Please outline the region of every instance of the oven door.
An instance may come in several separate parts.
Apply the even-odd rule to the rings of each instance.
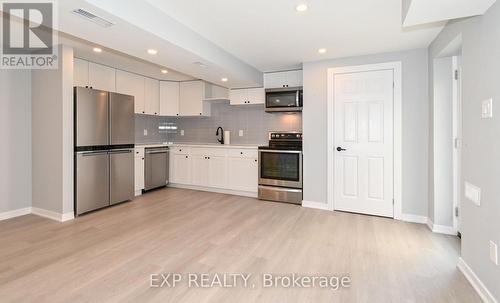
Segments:
[[[259,185],[265,185],[296,188],[302,189],[302,151],[272,150],[259,150]]]

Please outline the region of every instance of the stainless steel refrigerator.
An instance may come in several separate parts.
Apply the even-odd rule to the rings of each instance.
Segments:
[[[134,139],[135,131],[134,108],[134,97],[126,95],[80,87],[74,87],[75,128],[74,132],[75,144],[75,214],[80,215],[84,213],[133,199],[134,195]]]

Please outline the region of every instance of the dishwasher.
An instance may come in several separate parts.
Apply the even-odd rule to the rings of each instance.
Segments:
[[[146,191],[166,186],[169,181],[169,147],[156,147],[154,148],[146,148],[145,151],[145,191]]]

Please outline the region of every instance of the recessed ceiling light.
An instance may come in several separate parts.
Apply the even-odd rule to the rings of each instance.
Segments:
[[[298,5],[297,5],[295,9],[296,9],[297,12],[304,12],[308,10],[308,8],[307,4],[303,3]]]
[[[95,47],[94,46],[93,51],[97,53],[101,53],[102,51],[102,49],[97,47]]]
[[[168,70],[164,69],[160,71],[162,72],[160,73],[167,74],[168,72]]]
[[[323,54],[327,52],[327,49],[325,48],[320,48],[319,50],[318,48],[318,53]]]
[[[228,80],[228,78],[224,78],[226,77],[222,78],[221,79],[222,82],[227,82]]]
[[[147,50],[148,54],[155,55],[159,52],[158,51],[154,49],[149,49]]]

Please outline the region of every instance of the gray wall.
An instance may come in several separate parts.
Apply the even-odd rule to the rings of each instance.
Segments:
[[[433,208],[429,208],[429,216],[434,224],[453,227],[453,123],[453,68],[452,57],[434,59],[434,79],[433,126],[433,153],[429,154],[434,158],[434,165],[433,169],[434,177],[434,193]]]
[[[73,101],[72,94],[73,72],[73,49],[60,47],[59,52],[59,68],[55,70],[32,70],[32,185],[32,206],[38,208],[61,214],[73,212],[73,136],[72,107]]]
[[[403,125],[402,135],[403,145],[403,176],[402,185],[403,213],[423,216],[427,216],[428,152],[428,61],[426,48],[408,51],[347,58],[304,63],[303,67],[304,75],[304,102],[303,121],[304,143],[304,200],[323,203],[327,203],[327,186],[334,186],[327,184],[327,69],[333,67],[401,61],[403,77],[402,81],[403,91],[402,117]]]
[[[0,69],[0,136],[2,144],[2,148],[0,148],[0,193],[0,213],[30,207],[31,205],[31,75],[29,70],[10,70]]]
[[[462,177],[462,182],[467,181],[481,188],[481,206],[477,207],[463,197],[460,202],[461,207],[462,257],[493,295],[500,301],[500,267],[493,264],[489,259],[489,241],[493,240],[500,245],[500,188],[499,184],[500,176],[500,120],[497,108],[500,97],[500,3],[496,2],[484,16],[450,22],[429,47],[429,59],[433,60],[447,44],[461,33],[463,42],[462,55],[462,94],[463,122]],[[494,101],[494,111],[495,117],[491,119],[481,119],[481,100],[492,97]],[[432,86],[432,70],[430,82]]]
[[[262,145],[267,143],[269,131],[302,131],[302,115],[299,113],[295,114],[275,113],[274,114],[266,113],[263,105],[237,106],[232,106],[228,104],[221,103],[219,104],[212,104],[210,117],[183,117],[165,118],[150,116],[136,115],[136,143],[166,142],[164,141],[177,142],[217,143],[216,130],[219,125],[226,131],[231,131],[231,144],[251,144]],[[239,130],[243,130],[243,137],[238,137]],[[143,135],[144,129],[148,129],[148,136]],[[181,130],[184,130],[184,136],[180,136]]]

